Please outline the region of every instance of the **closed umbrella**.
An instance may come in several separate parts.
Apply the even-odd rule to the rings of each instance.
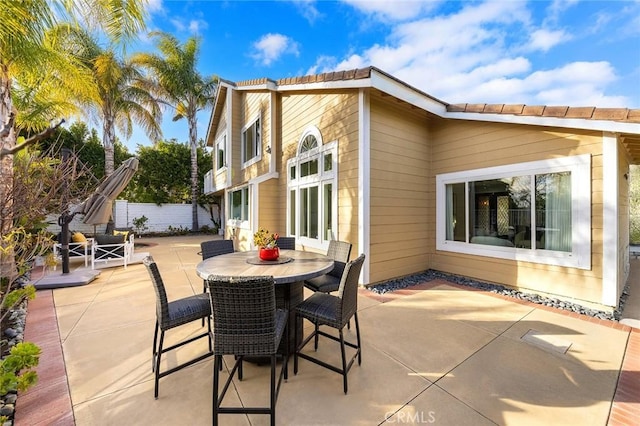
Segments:
[[[73,213],[84,214],[83,223],[95,225],[107,223],[111,217],[113,202],[128,184],[138,168],[138,158],[132,157],[123,162],[112,174],[103,180],[103,181],[92,195],[75,209]]]
[[[91,196],[86,200],[75,208],[73,212],[62,216],[59,221],[61,223],[63,240],[62,244],[63,266],[63,273],[68,273],[69,269],[68,264],[68,250],[65,251],[64,239],[68,237],[68,226],[72,218],[77,214],[84,214],[83,222],[94,225],[107,223],[111,217],[113,202],[124,189],[138,169],[138,158],[132,157],[123,162],[110,176],[106,177]]]

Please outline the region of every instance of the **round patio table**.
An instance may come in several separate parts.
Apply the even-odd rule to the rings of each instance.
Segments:
[[[289,351],[291,355],[295,350],[295,307],[303,301],[304,280],[319,276],[331,271],[335,265],[333,259],[318,253],[294,250],[280,250],[280,260],[271,262],[259,260],[257,251],[236,252],[212,257],[201,262],[196,267],[198,275],[203,279],[207,279],[210,275],[233,276],[273,276],[275,281],[276,308],[284,308],[289,310],[289,318],[288,325],[290,332]],[[298,328],[299,334],[303,334],[301,323]]]

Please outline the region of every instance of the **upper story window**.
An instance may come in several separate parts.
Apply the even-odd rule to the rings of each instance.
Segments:
[[[219,170],[226,167],[226,152],[227,138],[226,133],[219,137],[216,141],[215,146],[215,170]]]
[[[321,135],[317,127],[313,126],[305,130],[299,141],[298,146],[297,156],[289,160],[287,164],[288,189],[287,204],[288,208],[287,229],[289,235],[294,235],[301,244],[318,248],[325,248],[329,240],[337,238],[337,163],[337,142],[323,144]]]
[[[463,253],[586,269],[590,268],[591,246],[590,189],[583,186],[590,181],[590,155],[576,156],[446,174],[437,176],[437,249]]]
[[[258,116],[253,122],[242,130],[242,162],[244,167],[245,167],[258,161],[261,157],[262,148],[261,131],[261,120]]]

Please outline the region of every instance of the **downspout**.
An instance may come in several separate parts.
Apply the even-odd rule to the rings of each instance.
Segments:
[[[359,89],[359,107],[358,150],[358,242],[359,252],[366,255],[359,283],[362,284],[370,282],[370,99],[368,90],[364,89]]]

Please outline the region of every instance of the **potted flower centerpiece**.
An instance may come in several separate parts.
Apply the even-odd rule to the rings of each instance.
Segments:
[[[258,231],[253,236],[254,241],[254,245],[259,248],[259,256],[261,260],[265,260],[270,261],[277,260],[279,256],[279,249],[277,243],[278,234],[272,233],[265,229],[260,227]]]

